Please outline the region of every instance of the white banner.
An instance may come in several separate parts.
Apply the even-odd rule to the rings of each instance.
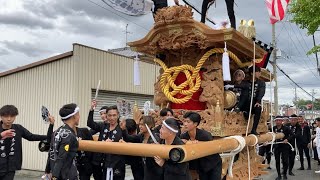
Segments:
[[[153,1],[151,0],[101,0],[105,3],[114,9],[125,14],[133,16],[137,16],[146,14],[151,12],[153,5]]]

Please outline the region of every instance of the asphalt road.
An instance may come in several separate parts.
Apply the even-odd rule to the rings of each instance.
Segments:
[[[320,165],[314,160],[312,158],[311,162],[312,160],[311,166],[312,170],[298,170],[296,169],[300,168],[300,161],[295,161],[295,166],[294,164],[293,173],[296,175],[294,176],[287,175],[288,179],[291,180],[304,180],[302,179],[309,180],[320,180],[320,174],[315,174],[315,171],[320,169]],[[270,174],[262,176],[261,179],[266,180],[275,180],[276,177],[277,179],[277,174],[275,165],[275,161],[273,157],[271,163],[271,170],[268,170]],[[307,168],[307,161],[308,160],[304,159],[305,168]],[[280,165],[281,167],[283,166],[281,165]]]
[[[300,162],[298,161],[295,162],[295,166],[293,170],[293,174],[294,172],[295,176],[289,176],[288,174],[288,179],[291,180],[304,180],[302,179],[309,180],[320,180],[320,174],[315,174],[314,171],[316,170],[320,170],[320,166],[312,159],[312,170],[298,170],[296,169],[300,167]],[[271,166],[272,170],[268,170],[269,172],[269,174],[261,177],[256,178],[256,179],[265,180],[274,180],[277,176],[275,165],[274,163],[275,163],[274,159],[272,157]],[[42,175],[29,175],[18,173],[15,177],[14,179],[17,180],[39,180],[41,176]],[[127,167],[125,180],[133,180],[132,173],[131,175],[131,170]],[[305,164],[307,163],[305,158]]]

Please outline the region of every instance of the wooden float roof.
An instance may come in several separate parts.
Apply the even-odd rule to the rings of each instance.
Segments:
[[[153,55],[166,51],[170,50],[174,51],[181,50],[192,47],[200,49],[224,48],[224,42],[228,43],[227,44],[227,49],[235,54],[243,63],[252,61],[254,54],[254,41],[247,38],[244,35],[232,28],[225,29],[221,30],[216,30],[202,23],[192,20],[187,20],[189,21],[178,22],[174,24],[167,24],[157,25],[153,27],[147,35],[143,38],[139,40],[132,42],[128,43],[132,50],[146,54]],[[256,59],[264,58],[262,57],[266,52],[260,47],[256,45]],[[190,36],[188,37],[182,37],[184,36]],[[185,42],[189,40],[191,42]]]

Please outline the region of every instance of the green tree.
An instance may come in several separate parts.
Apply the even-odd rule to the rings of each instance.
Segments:
[[[309,35],[313,35],[318,29],[320,25],[320,0],[293,0],[290,8],[289,13],[291,13],[293,17],[292,22],[296,23],[299,27],[303,29],[307,29]],[[315,52],[320,52],[320,45],[317,45],[308,52],[308,54],[317,53]]]
[[[298,99],[297,101],[293,101],[293,104],[300,109],[305,110],[309,109],[307,107],[308,104],[312,104],[312,101],[310,100]],[[314,109],[316,110],[320,110],[320,101],[316,100],[315,102],[314,100]]]

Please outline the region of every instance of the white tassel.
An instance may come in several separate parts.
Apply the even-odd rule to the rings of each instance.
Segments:
[[[140,78],[139,62],[139,59],[137,54],[136,57],[134,59],[134,85],[137,86],[141,85]]]
[[[226,81],[231,81],[230,66],[230,61],[226,46],[226,42],[225,41],[225,46],[222,60],[223,74],[223,80]]]

